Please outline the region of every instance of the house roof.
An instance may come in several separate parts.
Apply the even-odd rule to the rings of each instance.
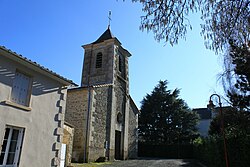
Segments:
[[[64,85],[71,85],[78,86],[73,81],[66,78],[60,75],[45,67],[19,54],[10,50],[3,46],[0,46],[0,52],[2,51],[8,54],[3,54],[3,56],[7,56],[6,57],[18,62],[19,63],[24,65],[30,68],[31,68],[36,71],[56,80]]]
[[[200,117],[200,119],[211,119],[212,118],[212,114],[210,109],[209,111],[207,108],[197,108],[192,110],[197,113]]]

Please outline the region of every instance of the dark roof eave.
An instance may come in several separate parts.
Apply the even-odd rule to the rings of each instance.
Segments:
[[[121,46],[123,52],[127,57],[131,57],[132,56],[130,52],[126,49]]]
[[[27,65],[34,70],[40,73],[42,73],[46,75],[55,80],[56,80],[66,86],[70,85],[79,86],[76,84],[71,80],[67,79],[56,73],[52,71],[47,68],[46,68],[35,62],[31,61],[31,60],[26,58],[19,54],[10,50],[3,46],[0,46],[0,50],[1,50],[10,54],[13,57],[7,57],[22,64]]]
[[[121,45],[121,43],[116,37],[109,39],[108,39],[102,42],[108,42],[113,41],[115,43],[119,43],[117,44]],[[91,46],[101,44],[99,43],[92,43],[88,44],[85,44],[81,46],[82,48],[91,47]]]

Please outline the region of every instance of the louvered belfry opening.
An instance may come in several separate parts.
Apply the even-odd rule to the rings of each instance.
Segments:
[[[96,68],[101,68],[102,66],[102,54],[103,53],[99,52],[96,57]]]

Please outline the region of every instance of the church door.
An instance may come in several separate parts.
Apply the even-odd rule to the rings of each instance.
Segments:
[[[121,132],[119,131],[115,131],[115,159],[117,160],[121,159]]]

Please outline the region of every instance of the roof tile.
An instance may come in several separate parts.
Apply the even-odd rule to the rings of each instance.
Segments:
[[[9,53],[18,58],[31,64],[32,65],[37,67],[59,78],[73,85],[77,86],[78,85],[73,82],[73,81],[66,78],[58,74],[47,68],[46,68],[43,66],[39,64],[38,63],[31,60],[25,57],[20,54],[18,54],[15,52],[9,49],[8,49],[4,46],[0,46],[0,50],[1,49]]]

